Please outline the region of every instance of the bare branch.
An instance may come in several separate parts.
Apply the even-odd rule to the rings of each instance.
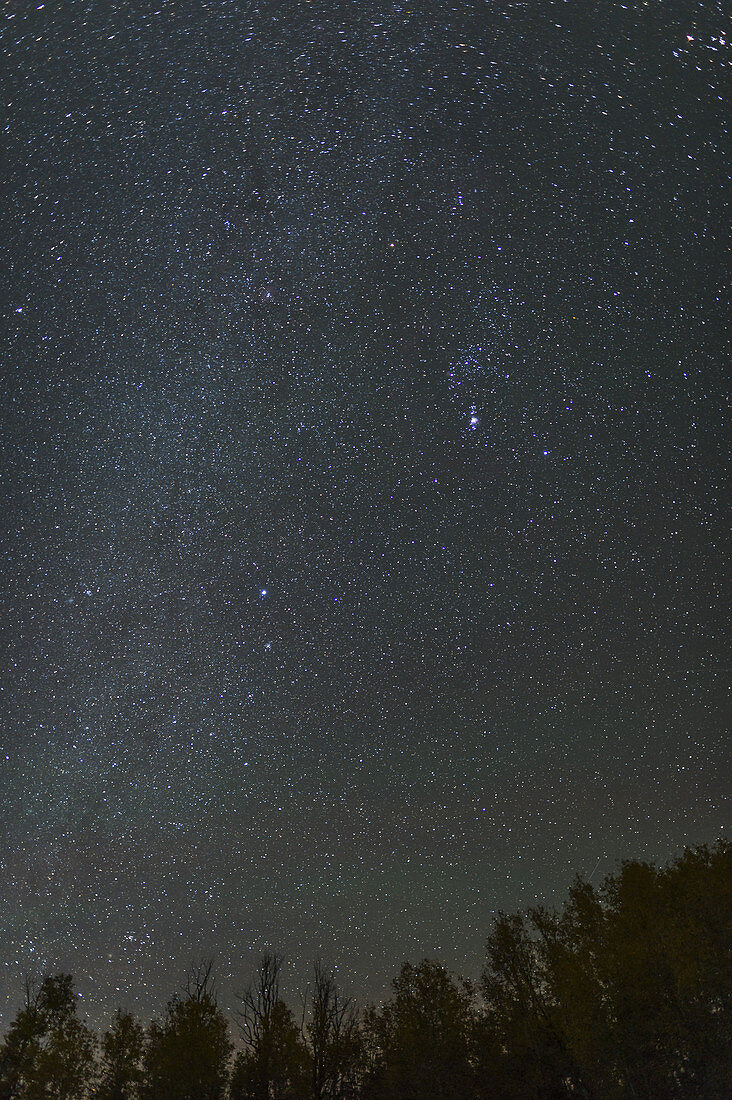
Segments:
[[[268,952],[263,955],[257,975],[240,997],[242,1007],[237,1013],[237,1023],[245,1043],[251,1048],[255,1047],[272,1014],[273,1009],[279,999],[279,976],[282,964],[281,956]]]
[[[200,1002],[205,999],[216,1002],[216,982],[213,972],[214,960],[210,958],[197,963],[192,963],[189,967],[183,989],[186,999]]]

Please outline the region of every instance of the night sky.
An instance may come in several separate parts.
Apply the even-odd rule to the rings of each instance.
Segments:
[[[285,986],[294,991],[319,955],[360,998],[379,998],[403,959],[430,956],[473,975],[496,910],[561,901],[576,871],[600,881],[623,858],[666,860],[686,844],[714,841],[723,830],[726,775],[724,537],[723,243],[726,236],[723,77],[726,36],[721,3],[686,0],[461,0],[156,0],[6,3],[0,45],[4,114],[1,431],[0,1000],[14,1001],[24,972],[72,970],[94,1019],[121,1003],[145,1016],[165,1003],[191,959],[214,955],[224,1006],[269,945],[286,955]]]

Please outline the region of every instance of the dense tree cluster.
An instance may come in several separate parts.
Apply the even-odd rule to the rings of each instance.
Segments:
[[[119,1010],[100,1041],[77,1015],[72,977],[60,974],[26,986],[25,1001],[0,1045],[0,1100],[370,1100],[506,1100],[726,1098],[732,1095],[732,1036],[729,1032],[731,845],[688,850],[665,869],[630,861],[598,888],[578,877],[561,912],[537,908],[523,914],[498,916],[490,933],[480,982],[454,978],[438,963],[403,964],[387,1003],[359,1012],[320,963],[298,1017],[280,996],[280,958],[266,955],[231,1024],[218,1007],[210,965],[191,968],[182,991],[172,997],[163,1016],[144,1027],[129,1014]]]

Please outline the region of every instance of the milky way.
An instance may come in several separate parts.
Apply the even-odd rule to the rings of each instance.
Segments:
[[[691,2],[326,2],[206,0],[111,5],[91,2],[7,7],[0,45],[6,108],[3,273],[2,637],[0,974],[10,1003],[25,971],[71,969],[95,1019],[119,1002],[146,1014],[165,1001],[192,957],[215,956],[223,1001],[244,984],[264,945],[283,951],[291,990],[316,956],[337,963],[346,987],[377,999],[402,959],[429,955],[474,974],[495,910],[560,900],[575,872],[606,874],[621,857],[666,859],[684,844],[713,841],[724,827],[724,688],[728,679],[722,583],[724,109],[720,88],[726,42],[721,4]]]

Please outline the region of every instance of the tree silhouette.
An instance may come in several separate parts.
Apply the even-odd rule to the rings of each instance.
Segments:
[[[542,959],[529,921],[520,914],[499,914],[487,943],[487,955],[482,977],[482,990],[488,1014],[485,1030],[496,1037],[498,1048],[504,1052],[500,1073],[511,1096],[559,1097],[565,1095],[569,1082],[581,1097],[585,1092],[562,1035],[557,1026],[550,995],[547,990]]]
[[[568,902],[560,914],[537,908],[525,915],[500,916],[489,937],[482,986],[487,1009],[485,1033],[492,1033],[501,1052],[500,1069],[515,1096],[588,1096],[600,1100],[629,1097],[651,1100],[691,1096],[721,1098],[730,1095],[729,948],[730,938],[730,845],[720,844],[713,850],[696,848],[661,870],[643,862],[627,862],[598,889],[578,877],[570,891]]]
[[[93,1086],[95,1042],[94,1033],[77,1017],[72,975],[61,974],[44,978],[37,991],[27,982],[25,1004],[11,1025],[0,1055],[0,1095],[6,1100],[17,1097],[27,1100],[83,1100]]]
[[[472,995],[467,983],[453,979],[444,968],[428,959],[416,966],[406,963],[393,983],[394,998],[380,1009],[368,1009],[365,1018],[365,1041],[368,1064],[364,1096],[380,1100],[420,1100],[427,1096],[440,1100],[468,1100],[474,1093],[473,1072],[470,1061],[470,1046],[473,1015]]]
[[[150,1023],[144,1057],[144,1081],[141,1093],[143,1100],[224,1100],[228,1080],[228,1065],[232,1052],[227,1023],[216,1002],[210,964],[189,971],[183,995],[177,994],[169,1001],[164,1019]]]
[[[45,1020],[38,1004],[39,992],[26,977],[24,992],[24,1004],[13,1020],[0,1050],[0,1100],[12,1100],[20,1094],[37,1058],[45,1030]]]
[[[256,978],[241,997],[242,1007],[238,1014],[240,1030],[245,1047],[236,1057],[232,1074],[230,1092],[231,1100],[299,1100],[308,1095],[308,1078],[307,1053],[291,1011],[279,997],[279,977],[282,961],[276,954],[265,953]]]
[[[79,1019],[71,975],[57,974],[25,985],[25,998],[0,1045],[0,1100],[283,1100],[692,1100],[727,1100],[732,1094],[732,1030],[730,1026],[732,875],[732,845],[688,850],[664,868],[629,860],[597,887],[577,877],[560,911],[536,907],[524,913],[498,915],[490,928],[479,990],[432,961],[403,965],[386,1003],[366,1009],[361,1022],[352,1002],[340,994],[333,975],[317,962],[299,1026],[279,992],[280,958],[267,953],[236,1014],[242,1042],[230,1072],[232,1044],[216,999],[211,962],[191,967],[162,1018],[153,1020],[146,1033],[130,1014],[118,1011],[99,1045],[87,1025]]]
[[[102,1040],[102,1052],[100,1081],[97,1093],[99,1100],[137,1100],[142,1082],[142,1067],[141,1063],[144,1040],[144,1029],[131,1014],[117,1010],[110,1028],[106,1031]]]
[[[357,1095],[361,1057],[361,1036],[357,1012],[350,998],[342,998],[333,975],[326,970],[320,961],[315,961],[312,993],[305,1000],[305,1010],[308,1016],[304,1029],[309,1048],[311,1089],[314,1100],[349,1100]]]

